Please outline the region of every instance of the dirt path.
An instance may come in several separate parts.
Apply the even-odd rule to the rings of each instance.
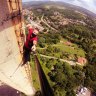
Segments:
[[[60,60],[60,61],[69,63],[71,65],[77,65],[75,64],[82,65],[80,63],[76,62],[70,60],[70,61],[62,59],[59,59]],[[43,57],[51,59],[57,59],[59,58],[57,58],[52,56],[48,56],[40,54],[41,57]]]

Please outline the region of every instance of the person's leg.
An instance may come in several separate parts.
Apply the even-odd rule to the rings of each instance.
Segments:
[[[27,63],[27,61],[31,60],[30,59],[29,55],[30,57],[30,52],[25,46],[23,50],[24,51],[23,56],[23,65]]]
[[[30,56],[31,52],[29,50],[27,57],[27,64],[30,64]]]

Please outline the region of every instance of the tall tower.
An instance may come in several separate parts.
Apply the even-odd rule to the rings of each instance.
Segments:
[[[4,82],[7,85],[11,86],[11,87],[16,89],[20,91],[21,92],[25,93],[26,95],[31,96],[34,94],[34,90],[31,79],[30,65],[19,66],[22,62],[23,45],[24,41],[23,38],[23,34],[24,30],[21,30],[22,24],[23,26],[22,11],[22,4],[21,6],[22,1],[20,0],[0,0],[0,81]]]

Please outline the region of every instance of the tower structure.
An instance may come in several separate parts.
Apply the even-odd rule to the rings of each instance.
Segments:
[[[15,89],[20,91],[21,92],[22,92],[29,96],[32,96],[34,93],[32,82],[31,69],[30,65],[25,64],[24,66],[20,66],[22,62],[23,46],[24,41],[23,38],[24,30],[21,29],[23,25],[22,10],[22,1],[20,0],[0,0],[0,81],[4,82],[5,84],[10,86]]]

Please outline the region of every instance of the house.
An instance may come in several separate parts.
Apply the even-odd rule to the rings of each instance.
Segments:
[[[81,64],[86,64],[87,60],[83,57],[78,57],[77,62]]]

